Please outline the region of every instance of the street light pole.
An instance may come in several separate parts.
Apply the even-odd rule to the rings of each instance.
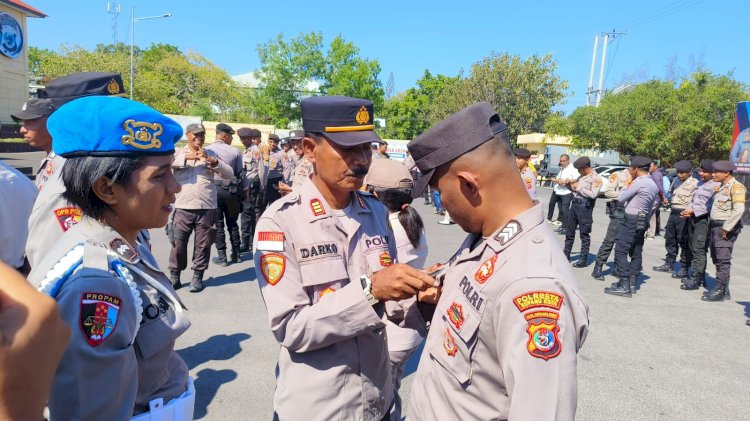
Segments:
[[[167,18],[173,16],[169,12],[156,16],[152,16],[136,18],[134,15],[134,11],[135,7],[133,5],[131,9],[130,26],[131,24],[130,32],[131,36],[130,43],[130,99],[133,100],[134,84],[134,34],[135,24],[137,21],[150,19]]]

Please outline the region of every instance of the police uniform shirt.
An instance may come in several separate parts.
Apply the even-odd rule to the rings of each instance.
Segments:
[[[697,184],[697,186],[693,193],[689,207],[693,212],[695,217],[701,217],[707,215],[711,209],[714,196],[718,190],[720,183],[712,180],[706,181],[701,180]]]
[[[392,385],[385,329],[385,313],[382,305],[371,306],[367,301],[360,282],[360,275],[369,275],[393,263],[395,248],[389,233],[386,208],[369,193],[353,192],[348,218],[341,218],[336,215],[309,178],[300,188],[269,205],[257,224],[253,244],[255,266],[258,270],[258,282],[266,307],[272,331],[280,345],[274,401],[274,407],[279,419],[342,419],[379,420],[386,414],[393,397]]]
[[[578,180],[578,188],[574,192],[575,198],[584,199],[597,199],[602,183],[602,179],[593,169],[592,172]]]
[[[242,155],[238,149],[233,146],[229,145],[218,139],[213,143],[204,149],[206,150],[210,150],[216,153],[217,156],[228,165],[229,165],[233,173],[232,177],[227,178],[223,177],[217,179],[216,183],[225,187],[230,185],[232,178],[238,176],[242,170],[243,164]]]
[[[495,420],[506,419],[571,420],[575,418],[577,399],[577,353],[585,341],[588,329],[588,309],[578,289],[575,276],[550,228],[545,224],[541,204],[522,213],[483,241],[476,235],[470,235],[450,262],[444,280],[443,292],[439,300],[411,390],[408,420]],[[480,244],[472,250],[470,246],[480,240]]]
[[[604,194],[606,199],[617,199],[621,190],[628,186],[631,180],[630,174],[629,174],[627,168],[622,170],[611,174],[609,178],[609,182],[605,190]]]
[[[693,192],[697,186],[698,182],[694,177],[688,177],[684,182],[677,178],[673,181],[671,197],[671,206],[673,210],[685,210],[690,203]]]
[[[23,267],[26,241],[28,236],[28,228],[26,224],[33,207],[38,191],[32,182],[24,175],[14,168],[0,161],[0,195],[3,199],[0,203],[0,227],[0,261],[16,269]]]
[[[245,149],[242,158],[243,163],[246,174],[245,176],[246,180],[251,180],[259,177],[259,169],[262,164],[261,152],[259,147],[253,144],[249,147]]]
[[[285,153],[285,157],[283,171],[283,179],[286,184],[290,183],[294,175],[294,171],[299,159],[296,153],[293,149],[291,149]]]
[[[284,164],[286,156],[283,150],[277,148],[277,150],[270,152],[268,162],[268,179],[277,178],[283,178]]]
[[[536,177],[529,167],[527,165],[521,172],[522,180],[527,191],[532,199],[537,199],[536,184]]]
[[[36,174],[35,179],[35,183],[38,189],[41,190],[52,175],[53,172],[56,167],[60,167],[64,164],[65,158],[59,156],[51,151],[42,161],[39,169]]]
[[[192,152],[187,146],[175,152],[175,159],[172,165],[175,178],[182,187],[181,191],[176,195],[175,208],[184,209],[217,209],[217,192],[214,180],[220,177],[229,178],[233,176],[232,169],[211,150],[205,150],[207,157],[217,158],[218,162],[214,168],[208,165],[205,160],[187,160],[186,155]]]
[[[740,222],[745,209],[746,195],[746,188],[736,178],[732,178],[729,182],[722,184],[718,189],[714,198],[710,214],[710,218],[714,221],[724,221],[722,228],[725,231],[731,231]]]
[[[190,326],[179,299],[147,248],[139,245],[135,250],[112,228],[86,217],[79,224],[69,230],[50,248],[47,257],[32,270],[28,280],[43,291],[51,286],[48,281],[63,272],[72,262],[60,268],[67,253],[75,254],[77,246],[82,245],[82,265],[51,291],[58,304],[61,316],[71,327],[71,340],[58,368],[49,399],[51,420],[93,419],[124,420],[135,414],[148,411],[151,399],[162,398],[165,403],[187,391],[188,369],[185,363],[173,350],[176,339]],[[131,285],[114,271],[107,254],[117,257],[133,278]]]
[[[296,190],[300,188],[303,184],[310,176],[314,172],[314,168],[311,162],[306,158],[308,157],[304,156],[302,158],[296,166],[294,176],[292,182],[292,188]]]
[[[618,198],[618,202],[622,204],[627,203],[625,209],[625,214],[636,215],[640,213],[645,213],[647,219],[650,217],[656,198],[659,194],[659,189],[653,180],[650,175],[643,175],[638,177],[626,188],[620,191]]]

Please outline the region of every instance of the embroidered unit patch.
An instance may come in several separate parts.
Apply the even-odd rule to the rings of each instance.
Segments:
[[[82,209],[75,207],[66,207],[62,208],[56,209],[53,212],[63,232],[65,232],[72,227],[81,221],[82,215]]]
[[[495,269],[495,264],[497,260],[497,255],[495,255],[483,263],[474,275],[475,281],[481,284],[485,283],[493,274]]]
[[[266,282],[273,286],[277,284],[282,278],[285,270],[286,260],[285,256],[276,253],[264,254],[260,259],[261,267],[261,272]]]
[[[379,255],[379,259],[381,266],[386,267],[391,266],[393,262],[391,256],[388,252],[384,252]]]
[[[458,350],[455,340],[452,335],[449,328],[447,328],[445,334],[443,344],[446,351],[449,356],[454,357]]]
[[[531,291],[518,296],[512,299],[518,310],[522,312],[532,308],[543,307],[553,308],[559,311],[563,304],[564,297],[558,293],[547,291]]]
[[[460,330],[465,320],[464,315],[463,309],[462,305],[454,302],[447,310],[447,314],[450,321],[454,326],[458,330]]]
[[[527,330],[529,337],[527,345],[529,354],[535,357],[548,360],[557,356],[561,351],[561,345],[558,336],[559,328],[555,322],[541,322],[537,323],[529,323]]]
[[[104,342],[114,331],[116,327],[121,303],[120,298],[107,294],[92,292],[87,292],[82,294],[80,305],[80,326],[85,337],[90,346],[95,347]]]

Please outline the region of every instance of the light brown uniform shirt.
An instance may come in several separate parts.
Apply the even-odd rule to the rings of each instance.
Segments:
[[[57,283],[51,294],[56,299],[62,317],[71,327],[71,340],[58,367],[49,399],[51,420],[128,420],[132,415],[148,411],[151,399],[162,398],[165,403],[186,391],[189,371],[185,363],[174,351],[175,341],[190,325],[179,299],[148,249],[140,244],[135,250],[111,228],[84,217],[79,224],[69,230],[50,248],[48,256],[32,270],[28,281],[40,288],[49,272],[62,273],[65,269],[54,266],[70,251],[80,244],[84,245],[82,264],[71,275]],[[133,288],[114,272],[107,255],[114,252],[133,277]],[[138,270],[152,279],[143,277]]]
[[[715,221],[724,221],[722,230],[730,231],[739,223],[745,210],[746,194],[746,190],[745,186],[733,177],[730,181],[725,183],[718,187],[718,190],[713,200],[713,204],[710,213],[710,218]]]
[[[366,300],[360,280],[361,275],[369,275],[391,264],[395,255],[395,244],[389,233],[386,208],[371,195],[363,192],[353,192],[349,210],[350,218],[342,220],[329,205],[309,178],[300,188],[269,205],[258,222],[254,238],[255,262],[259,283],[273,333],[280,345],[274,404],[275,412],[281,420],[379,420],[386,414],[393,395],[385,328],[384,305],[371,306]]]
[[[596,199],[601,188],[602,182],[602,178],[593,170],[589,174],[578,179],[578,187],[573,192],[575,198],[581,198]]]
[[[586,339],[588,328],[588,309],[577,286],[576,279],[551,229],[545,224],[541,204],[522,213],[484,240],[476,235],[470,235],[450,262],[444,280],[444,288],[435,313],[411,390],[408,420],[574,420],[577,401],[577,353]]]
[[[623,169],[623,170],[612,173],[609,178],[609,182],[606,189],[604,194],[607,199],[612,199],[616,200],[621,190],[628,186],[631,180],[630,174],[628,173],[627,169]]]
[[[311,162],[310,162],[305,155],[297,164],[292,182],[292,186],[293,190],[299,189],[303,184],[310,176],[313,172],[314,168]]]
[[[213,167],[207,164],[205,160],[187,160],[185,156],[191,152],[188,146],[176,151],[173,166],[175,179],[182,185],[182,190],[176,195],[175,208],[184,209],[217,209],[217,188],[213,180],[220,177],[229,178],[233,176],[232,168],[223,161],[213,151],[205,150],[207,156],[218,159],[217,165]]]
[[[677,187],[672,190],[671,197],[671,208],[674,210],[685,210],[690,205],[691,201],[692,195],[698,184],[698,180],[693,177],[688,177],[683,183],[676,177],[674,182],[679,183]]]

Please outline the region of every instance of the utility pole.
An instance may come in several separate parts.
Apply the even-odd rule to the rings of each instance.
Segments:
[[[113,15],[112,22],[112,43],[114,46],[117,42],[118,33],[117,32],[117,22],[120,11],[120,4],[113,2],[107,2],[107,9],[108,13]]]
[[[594,44],[587,93],[586,106],[592,105],[592,96],[595,96],[594,105],[598,107],[603,96],[604,73],[606,64],[607,52],[607,45],[618,36],[627,34],[624,32],[618,32],[614,30],[608,33],[597,34],[594,39]],[[593,87],[594,75],[596,66],[599,42],[600,38],[602,41],[602,48],[598,87],[595,91]]]

